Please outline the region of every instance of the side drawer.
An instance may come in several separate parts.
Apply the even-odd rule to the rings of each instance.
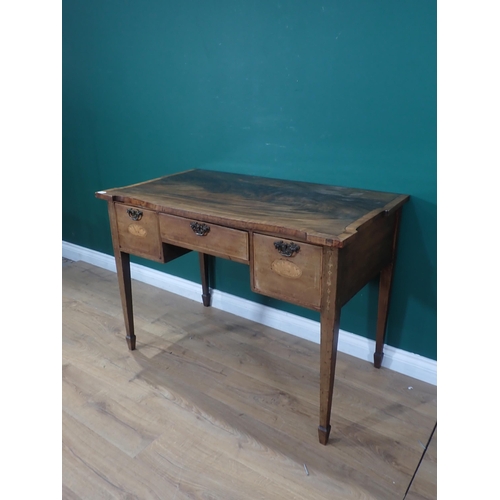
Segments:
[[[115,203],[115,208],[118,230],[118,236],[120,249],[124,252],[160,262],[164,262],[163,246],[160,237],[158,221],[158,216],[155,212],[141,208]]]
[[[277,237],[273,237],[257,234],[253,234],[253,245],[252,290],[259,293],[309,308],[319,310],[321,301],[322,251],[322,247],[303,243],[298,243]],[[291,254],[290,256],[282,255],[275,244],[281,245],[281,252]],[[298,246],[298,250],[291,244]]]
[[[248,232],[237,230],[213,224],[166,214],[159,214],[159,218],[160,232],[162,241],[175,244],[193,250],[245,263],[248,263],[249,258],[248,243]]]

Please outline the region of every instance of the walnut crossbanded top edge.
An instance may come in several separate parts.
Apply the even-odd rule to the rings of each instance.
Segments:
[[[374,219],[392,212],[408,201],[409,196],[399,194],[261,177],[223,172],[195,169],[124,187],[97,192],[96,197],[109,201],[116,201],[139,207],[216,224],[227,225],[234,228],[278,234],[286,238],[322,245],[342,247]]]

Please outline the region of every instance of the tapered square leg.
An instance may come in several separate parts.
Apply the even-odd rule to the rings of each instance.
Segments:
[[[199,252],[199,258],[200,268],[202,287],[202,299],[204,307],[209,307],[210,305],[211,298],[209,284],[210,256],[206,254]]]
[[[126,339],[129,350],[135,350],[136,346],[136,337],[134,331],[133,309],[132,302],[132,292],[130,266],[130,254],[120,251],[118,237],[118,231],[114,204],[110,201],[108,208],[114,252],[120,296],[124,317],[126,333]]]
[[[323,257],[324,262],[323,275],[323,282],[327,285],[323,288],[321,312],[320,365],[320,415],[318,433],[320,444],[327,445],[331,429],[330,423],[337,352],[341,308],[338,302],[337,285],[338,249],[334,248],[325,250]]]
[[[134,331],[133,309],[132,302],[132,294],[130,268],[130,255],[119,251],[119,255],[115,257],[117,269],[118,280],[126,331],[126,339],[129,350],[135,350],[136,346],[136,337]]]
[[[390,294],[392,285],[393,267],[392,263],[381,271],[380,276],[378,312],[376,342],[376,347],[374,355],[374,366],[380,369],[383,358],[383,349],[387,325],[388,314],[389,310]]]
[[[394,265],[399,229],[399,225],[401,210],[398,210],[395,215],[392,251],[392,260],[386,267],[381,270],[380,275],[378,311],[376,338],[376,346],[374,356],[374,366],[380,369],[384,355],[383,348],[385,339],[389,309],[391,289],[392,288]]]
[[[320,443],[326,445],[329,438],[331,428],[330,423],[333,395],[334,380],[336,364],[338,341],[340,314],[340,308],[336,308],[333,315],[322,314],[321,319],[321,335],[320,358],[320,423],[318,429]]]

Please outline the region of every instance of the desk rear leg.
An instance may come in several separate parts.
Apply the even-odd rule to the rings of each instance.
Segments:
[[[209,286],[210,257],[211,256],[200,252],[199,255],[200,268],[202,287],[202,297],[204,307],[209,307],[210,305],[211,298]]]
[[[374,355],[374,366],[380,369],[383,358],[383,348],[385,339],[389,309],[391,291],[393,279],[394,267],[399,230],[401,212],[400,208],[395,215],[392,249],[392,256],[391,261],[386,267],[381,270],[380,275],[378,311],[376,339],[376,347]]]
[[[374,355],[374,366],[379,369],[381,366],[384,354],[383,349],[386,331],[389,308],[390,294],[392,286],[393,266],[392,263],[381,271],[380,276],[378,312],[376,342],[376,347]]]

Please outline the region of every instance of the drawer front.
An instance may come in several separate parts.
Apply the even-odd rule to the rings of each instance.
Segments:
[[[159,232],[158,215],[152,211],[126,205],[116,203],[115,207],[118,229],[118,234],[120,250],[125,252],[164,263],[163,248]]]
[[[253,253],[252,286],[253,291],[299,305],[319,310],[321,301],[322,247],[285,240],[280,238],[254,234],[253,239]]]
[[[241,262],[248,263],[249,258],[248,243],[248,232],[228,228],[209,223],[204,223],[196,220],[164,214],[159,214],[161,239],[165,242],[176,244],[194,250]]]

